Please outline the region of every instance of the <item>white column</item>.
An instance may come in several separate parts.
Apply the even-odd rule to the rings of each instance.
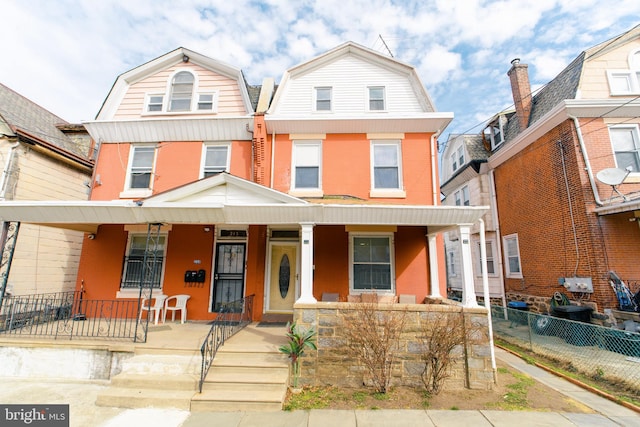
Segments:
[[[301,228],[301,252],[300,256],[301,260],[300,277],[300,296],[296,303],[316,303],[317,301],[313,295],[313,232],[314,224],[306,223],[300,224]]]
[[[459,240],[462,266],[461,267],[463,287],[462,303],[464,307],[478,307],[475,291],[472,263],[472,257],[470,233],[470,226],[463,225],[459,227]]]
[[[429,262],[430,270],[430,298],[442,298],[440,291],[438,269],[438,250],[436,238],[436,234],[432,235],[428,235]]]

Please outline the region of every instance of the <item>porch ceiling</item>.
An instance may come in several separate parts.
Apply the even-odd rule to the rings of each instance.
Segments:
[[[130,201],[95,202],[87,201],[64,202],[60,201],[6,201],[0,204],[0,220],[40,224],[90,232],[100,224],[137,224],[156,223],[179,224],[227,224],[250,225],[255,224],[270,225],[307,223],[321,225],[392,225],[425,226],[429,227],[429,233],[437,233],[462,224],[474,224],[487,211],[489,207],[386,205],[345,205],[323,204],[290,205],[282,204],[228,205],[181,203],[170,203],[147,206]]]

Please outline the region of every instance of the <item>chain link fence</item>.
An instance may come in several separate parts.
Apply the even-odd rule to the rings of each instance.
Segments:
[[[577,321],[533,313],[522,310],[492,306],[492,321],[495,335],[503,340],[519,346],[558,362],[560,367],[570,371],[577,371],[592,378],[605,380],[635,390],[640,390],[640,333],[630,332]]]

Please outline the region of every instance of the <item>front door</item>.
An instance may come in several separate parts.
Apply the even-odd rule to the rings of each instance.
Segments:
[[[267,294],[268,298],[267,307],[267,312],[288,313],[293,312],[293,305],[296,299],[297,269],[297,243],[279,243],[271,243],[269,281],[267,287]]]
[[[235,301],[244,297],[245,253],[246,243],[218,243],[216,247],[216,258],[213,287],[212,311],[219,311],[221,304]]]

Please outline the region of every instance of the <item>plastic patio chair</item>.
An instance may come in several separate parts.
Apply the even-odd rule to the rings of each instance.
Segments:
[[[139,321],[141,321],[143,311],[153,312],[154,316],[154,324],[157,325],[160,313],[164,308],[166,298],[167,300],[167,295],[159,294],[157,295],[153,295],[151,299],[154,300],[152,305],[150,305],[149,297],[143,297],[142,302],[141,309],[139,315]]]
[[[175,315],[176,311],[181,310],[181,324],[185,324],[184,323],[187,317],[187,309],[186,307],[187,301],[190,297],[190,295],[180,295],[172,296],[166,299],[164,309],[163,320],[163,324],[166,319],[167,311],[172,311],[172,321],[175,321]],[[170,306],[170,302],[175,299],[175,304],[172,306]]]

